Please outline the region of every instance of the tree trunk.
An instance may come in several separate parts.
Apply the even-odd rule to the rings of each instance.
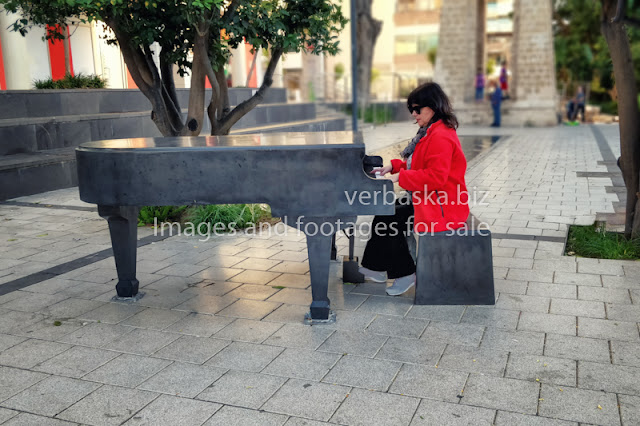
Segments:
[[[69,31],[68,27],[65,23],[63,26],[63,32],[64,38],[62,41],[64,49],[65,71],[65,75],[71,75],[71,69],[70,50],[70,46]]]
[[[369,98],[371,71],[375,44],[382,28],[382,21],[374,19],[371,14],[372,0],[356,0],[357,20],[357,71],[358,99],[367,103]]]
[[[635,78],[631,52],[628,37],[622,20],[613,24],[612,19],[616,14],[618,1],[614,0],[602,0],[602,13],[601,28],[608,45],[612,60],[618,96],[618,104],[621,154],[620,165],[627,190],[625,234],[627,238],[640,236],[640,112],[637,101],[638,93]]]

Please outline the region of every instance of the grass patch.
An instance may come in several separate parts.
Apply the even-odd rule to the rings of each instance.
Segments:
[[[189,206],[145,206],[140,209],[138,220],[138,225],[141,226],[154,224],[156,217],[158,223],[163,222],[171,222],[180,221],[182,215]]]
[[[590,226],[570,226],[565,254],[592,258],[622,260],[636,260],[640,259],[640,239],[627,240],[623,234],[608,232],[604,229],[604,226],[594,224]]]
[[[51,79],[39,80],[34,81],[34,87],[38,89],[99,89],[106,88],[107,81],[104,79],[96,75],[86,75],[79,73],[75,75],[66,74],[64,78],[56,80]]]

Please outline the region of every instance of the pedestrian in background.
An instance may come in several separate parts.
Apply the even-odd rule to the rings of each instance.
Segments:
[[[484,97],[485,81],[485,77],[480,67],[478,67],[476,76],[475,81],[475,98],[476,102],[480,102],[482,101]]]
[[[491,87],[493,91],[490,98],[493,111],[494,119],[491,127],[501,127],[501,104],[503,97],[501,86],[494,81],[491,82]]]
[[[503,97],[506,98],[508,97],[508,81],[507,62],[503,60],[499,79],[501,92]]]

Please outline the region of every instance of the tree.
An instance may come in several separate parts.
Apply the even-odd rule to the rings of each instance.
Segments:
[[[304,48],[315,54],[335,54],[338,50],[337,34],[343,29],[347,21],[342,14],[340,6],[332,4],[330,0],[160,0],[0,0],[5,9],[21,15],[12,28],[24,35],[31,25],[49,25],[53,28],[65,28],[68,21],[101,21],[114,33],[109,42],[118,44],[133,80],[152,104],[152,118],[163,135],[199,135],[203,125],[205,105],[205,80],[212,85],[212,94],[207,106],[207,114],[211,124],[211,134],[217,135],[228,134],[232,126],[243,116],[261,102],[271,84],[276,65],[284,53],[297,52]],[[256,49],[266,49],[271,53],[261,86],[252,97],[231,109],[228,96],[224,67],[232,52],[244,40]],[[187,117],[183,120],[173,78],[175,64],[180,74],[191,73],[191,84]],[[152,49],[154,42],[159,46],[158,60],[160,65],[156,66]]]
[[[601,29],[609,47],[618,95],[620,126],[620,135],[621,155],[619,163],[627,191],[625,233],[626,238],[640,238],[640,110],[638,106],[638,92],[630,43],[626,24],[636,25],[640,23],[638,19],[630,17],[624,0],[601,0],[602,7],[601,22]]]
[[[368,101],[370,89],[372,63],[375,44],[382,28],[382,21],[373,18],[371,12],[371,8],[373,0],[356,0],[356,9],[357,17],[356,22],[357,44],[357,53],[356,57],[357,69],[357,77],[358,99]]]

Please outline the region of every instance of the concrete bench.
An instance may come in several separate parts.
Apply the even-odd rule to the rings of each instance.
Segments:
[[[494,305],[495,301],[492,256],[491,232],[487,229],[477,227],[478,220],[470,216],[466,226],[454,231],[430,234],[417,235],[416,274],[417,279],[414,304],[419,305]]]

